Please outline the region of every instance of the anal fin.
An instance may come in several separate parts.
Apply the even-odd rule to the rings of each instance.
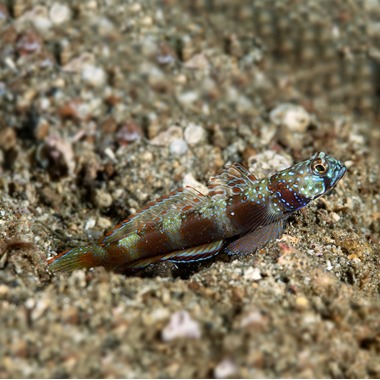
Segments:
[[[232,242],[227,246],[226,250],[228,254],[233,255],[238,254],[247,255],[254,252],[259,248],[263,247],[269,242],[278,238],[281,234],[283,228],[284,220],[280,220],[259,228],[251,232],[237,240]]]
[[[215,242],[183,250],[179,250],[168,253],[163,255],[159,255],[139,260],[130,264],[127,264],[124,269],[141,269],[151,264],[156,263],[160,261],[169,261],[175,263],[186,263],[199,261],[208,259],[215,255],[219,252],[223,245],[224,240],[220,240]]]
[[[203,245],[185,250],[176,251],[169,254],[163,257],[160,261],[165,261],[167,260],[171,262],[178,263],[185,263],[198,261],[207,259],[215,255],[219,252],[222,247],[224,241],[220,240],[212,243]]]

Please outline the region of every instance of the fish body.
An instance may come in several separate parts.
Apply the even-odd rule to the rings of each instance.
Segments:
[[[222,174],[211,179],[208,188],[208,194],[203,194],[190,187],[182,188],[150,203],[138,212],[122,222],[112,230],[97,244],[70,249],[49,260],[49,268],[53,271],[69,271],[80,268],[103,266],[110,270],[122,272],[141,268],[160,261],[189,262],[207,259],[215,255],[224,247],[229,254],[249,254],[280,236],[286,218],[332,188],[345,175],[346,169],[341,162],[320,151],[309,159],[277,173],[268,178],[259,179],[238,163],[226,167]]]

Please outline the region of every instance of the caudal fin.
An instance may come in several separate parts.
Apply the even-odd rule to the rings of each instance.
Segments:
[[[72,271],[76,269],[82,269],[89,268],[97,266],[101,266],[104,262],[106,257],[106,251],[101,247],[97,245],[89,245],[91,246],[77,247],[63,252],[57,256],[52,258],[48,261],[49,269],[54,272],[65,271]]]

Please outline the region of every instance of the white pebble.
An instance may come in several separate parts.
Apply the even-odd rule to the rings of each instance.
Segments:
[[[258,268],[254,268],[250,267],[252,268],[247,269],[244,274],[244,279],[248,280],[249,281],[258,281],[262,279],[262,277],[259,269]]]
[[[151,319],[154,323],[168,318],[169,317],[169,313],[168,309],[162,308],[155,308],[151,314],[150,315]]]
[[[184,65],[187,69],[200,70],[205,70],[209,68],[209,62],[205,54],[201,53],[195,55],[185,62]]]
[[[93,229],[96,224],[96,219],[91,217],[87,220],[87,221],[85,225],[85,230]]]
[[[104,152],[113,162],[117,162],[117,161],[114,151],[109,147],[107,147],[104,151]]]
[[[171,317],[169,323],[162,331],[162,340],[166,342],[170,341],[177,338],[184,338],[199,339],[201,336],[201,331],[198,323],[192,319],[188,312],[184,310],[174,313]]]
[[[185,141],[182,139],[174,139],[170,144],[170,148],[169,146],[170,152],[171,154],[181,156],[179,155],[183,155],[187,152],[188,148],[186,141]]]
[[[52,23],[48,16],[48,12],[46,7],[41,6],[37,6],[34,10],[31,11],[31,20],[36,28],[37,29],[42,32],[45,32],[52,27]]]
[[[177,126],[172,126],[165,130],[160,133],[150,141],[152,145],[167,146],[169,146],[174,140],[181,139],[182,141],[183,136],[183,132],[181,128]]]
[[[264,315],[258,310],[252,310],[252,311],[245,315],[242,319],[240,323],[240,328],[245,328],[251,326],[261,326],[265,324],[266,323],[266,319]]]
[[[207,186],[205,184],[198,181],[197,181],[191,173],[188,173],[184,175],[183,182],[183,187],[189,186],[195,189],[201,193],[205,195],[207,194],[209,190]]]
[[[103,86],[106,80],[106,74],[104,70],[91,64],[86,64],[88,65],[85,65],[82,71],[82,76],[83,80],[87,82],[89,84],[95,87],[98,87]]]
[[[44,98],[41,98],[39,104],[40,104],[40,108],[45,111],[48,110],[51,105],[50,99],[46,97],[42,97]]]
[[[99,228],[104,229],[104,230],[112,227],[112,223],[108,218],[102,217],[98,217],[97,220],[96,224]]]
[[[340,216],[336,213],[335,212],[331,212],[330,215],[332,219],[334,222],[338,222],[340,220]]]
[[[142,6],[140,6],[142,5],[138,3],[140,2],[135,2],[130,5],[130,9],[131,11],[136,13],[141,11]]]
[[[218,379],[224,379],[229,378],[235,374],[236,374],[237,370],[236,365],[229,359],[227,358],[223,360],[215,367],[214,372],[214,377]]]
[[[276,154],[274,151],[268,150],[250,157],[248,158],[249,169],[256,177],[261,178],[267,177],[273,174],[278,171],[282,170],[291,166],[293,162],[287,156]]]
[[[51,20],[53,23],[58,25],[63,23],[69,20],[71,15],[70,9],[67,5],[56,2],[54,2],[50,9],[49,16]]]
[[[296,132],[304,132],[310,123],[310,115],[303,107],[293,104],[285,103],[280,105],[271,111],[269,116],[272,122],[277,125],[281,125],[291,131]]]
[[[193,124],[189,124],[186,128],[184,132],[184,136],[186,141],[190,146],[195,145],[196,145],[200,142],[205,139],[206,135],[206,133],[203,127],[198,125]]]
[[[199,99],[199,95],[197,92],[193,91],[188,91],[190,92],[181,93],[183,94],[178,95],[178,101],[185,107],[189,107]]]
[[[101,36],[108,36],[112,33],[114,32],[115,28],[114,23],[113,25],[112,21],[105,17],[99,17],[97,20],[97,25],[98,31]]]

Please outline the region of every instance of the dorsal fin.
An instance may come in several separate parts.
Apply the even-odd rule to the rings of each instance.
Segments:
[[[245,179],[249,182],[253,182],[257,180],[257,178],[243,166],[240,163],[236,162],[230,165],[227,165],[221,176],[224,176],[227,180],[231,181],[235,179],[241,179],[241,178]]]
[[[190,186],[184,188],[180,188],[173,192],[154,201],[149,203],[135,214],[124,220],[106,235],[99,243],[101,246],[115,242],[131,233],[138,232],[142,230],[147,224],[152,222],[159,223],[163,217],[170,217],[169,213],[172,215],[180,213],[182,214],[191,212],[196,209],[202,208],[210,197],[217,198],[222,197],[226,197],[241,193],[257,179],[252,174],[239,163],[235,163],[226,167],[224,171],[218,176],[211,179],[208,187],[209,191],[208,195],[206,196]]]
[[[195,189],[187,185],[185,188],[179,188],[165,196],[159,198],[149,203],[135,214],[133,214],[116,226],[101,240],[100,245],[110,244],[131,233],[140,231],[148,223],[160,221],[162,217],[166,216],[170,213],[176,214],[190,212],[195,209],[203,206],[207,200],[207,197]]]
[[[252,185],[257,179],[257,178],[239,163],[235,163],[231,165],[227,165],[223,172],[219,175],[210,179],[209,187],[209,195],[212,196],[229,196],[243,192],[247,187]]]

